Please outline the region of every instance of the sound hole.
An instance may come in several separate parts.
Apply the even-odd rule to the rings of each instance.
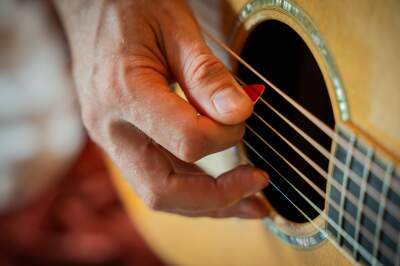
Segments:
[[[248,37],[241,54],[246,61],[292,98],[331,127],[334,128],[334,119],[332,107],[324,79],[317,63],[310,50],[302,39],[292,28],[281,22],[273,20],[268,20],[257,26]],[[323,191],[326,191],[326,179],[317,172],[278,136],[254,115],[247,122],[263,139],[271,145],[294,166],[303,173]],[[286,163],[258,137],[247,129],[244,139],[252,145],[256,150],[309,199],[320,209],[324,209],[324,199],[308,184]],[[262,117],[279,132],[327,172],[329,161],[269,108],[259,100],[255,107],[255,112]],[[268,86],[262,97],[270,103],[286,117],[330,152],[331,140],[299,112]],[[266,170],[269,174],[274,184],[311,219],[319,215],[301,196],[255,153],[248,149],[248,156],[257,166]],[[263,190],[266,196],[277,211],[286,218],[294,222],[304,223],[308,221],[281,193],[271,186]],[[239,66],[238,75],[248,84],[262,82],[244,66]]]

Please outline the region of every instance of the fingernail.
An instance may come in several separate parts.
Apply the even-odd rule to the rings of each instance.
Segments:
[[[213,97],[213,102],[216,109],[220,114],[230,113],[240,109],[241,106],[246,103],[247,99],[246,98],[247,96],[243,93],[233,88],[225,88],[227,89],[220,90],[215,93]]]

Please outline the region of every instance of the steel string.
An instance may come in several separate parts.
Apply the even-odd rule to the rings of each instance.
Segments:
[[[265,83],[268,85],[277,93],[294,107],[309,120],[322,131],[333,140],[338,143],[343,147],[347,147],[348,143],[344,138],[339,135],[327,125],[307,110],[286,94],[280,89],[276,86],[270,81],[262,75],[243,59],[225,44],[217,38],[204,29],[203,30],[204,34],[216,44],[227,52],[233,57],[237,60]],[[385,170],[380,166],[374,162],[371,162],[371,172],[380,178],[385,175]],[[365,161],[367,159],[366,156],[359,151],[354,148],[351,152],[354,157],[361,161]],[[400,191],[400,183],[395,180],[392,184],[396,189],[398,191]]]
[[[267,160],[256,151],[254,147],[251,146],[248,142],[244,140],[244,144],[250,149],[274,170],[282,178],[301,196],[306,200],[308,204],[316,210],[325,220],[327,222],[332,225],[339,234],[346,239],[349,243],[353,244],[357,247],[359,252],[368,260],[373,258],[372,254],[359,244],[346,232],[336,223],[311,201],[298,189],[286,178]],[[351,256],[346,253],[332,238],[327,231],[323,229],[319,226],[307,215],[281,190],[270,180],[271,185],[287,199],[307,220],[319,231],[325,234],[327,237],[346,257],[351,258]],[[248,162],[252,164],[250,160],[246,157],[242,156]]]

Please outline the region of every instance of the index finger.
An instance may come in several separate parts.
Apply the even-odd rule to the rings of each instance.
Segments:
[[[244,133],[244,129],[243,125],[224,125],[213,120],[205,116],[200,115],[194,107],[172,92],[164,76],[158,72],[151,69],[134,67],[130,69],[131,60],[126,61],[122,58],[120,69],[123,72],[118,75],[124,77],[119,84],[119,90],[124,93],[123,118],[140,129],[144,133],[173,154],[178,158],[184,161],[193,162],[209,154],[223,150],[237,143]]]

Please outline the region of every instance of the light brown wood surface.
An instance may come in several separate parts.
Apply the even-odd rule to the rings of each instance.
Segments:
[[[322,246],[312,250],[298,250],[284,243],[269,231],[265,227],[260,221],[247,221],[236,219],[189,218],[170,214],[150,211],[135,195],[124,180],[118,173],[114,172],[114,181],[127,208],[133,220],[154,251],[164,259],[169,265],[196,266],[232,266],[283,265],[348,265],[348,261],[330,244],[326,243]]]
[[[367,0],[341,1],[297,0],[296,3],[303,8],[317,27],[327,43],[344,84],[350,108],[350,121],[346,122],[355,131],[362,134],[361,138],[366,139],[393,160],[399,162],[400,152],[400,1],[392,0],[377,1]],[[110,164],[115,177],[114,181],[129,212],[151,247],[171,265],[193,266],[214,265],[344,265],[351,263],[328,242],[312,250],[298,250],[284,243],[266,229],[260,221],[245,221],[234,219],[217,220],[202,218],[187,218],[169,214],[153,212],[147,209],[135,195],[114,167]],[[229,34],[235,22],[235,15],[246,4],[246,0],[232,0],[220,5],[218,1],[204,0],[193,4],[201,7],[197,10],[213,10],[217,12],[228,9],[220,19],[209,19],[208,24],[216,23],[222,34]],[[340,123],[337,109],[334,105],[336,121]],[[207,4],[215,5],[211,9],[207,9]],[[206,19],[211,13],[202,14]],[[226,36],[226,40],[233,36]]]

